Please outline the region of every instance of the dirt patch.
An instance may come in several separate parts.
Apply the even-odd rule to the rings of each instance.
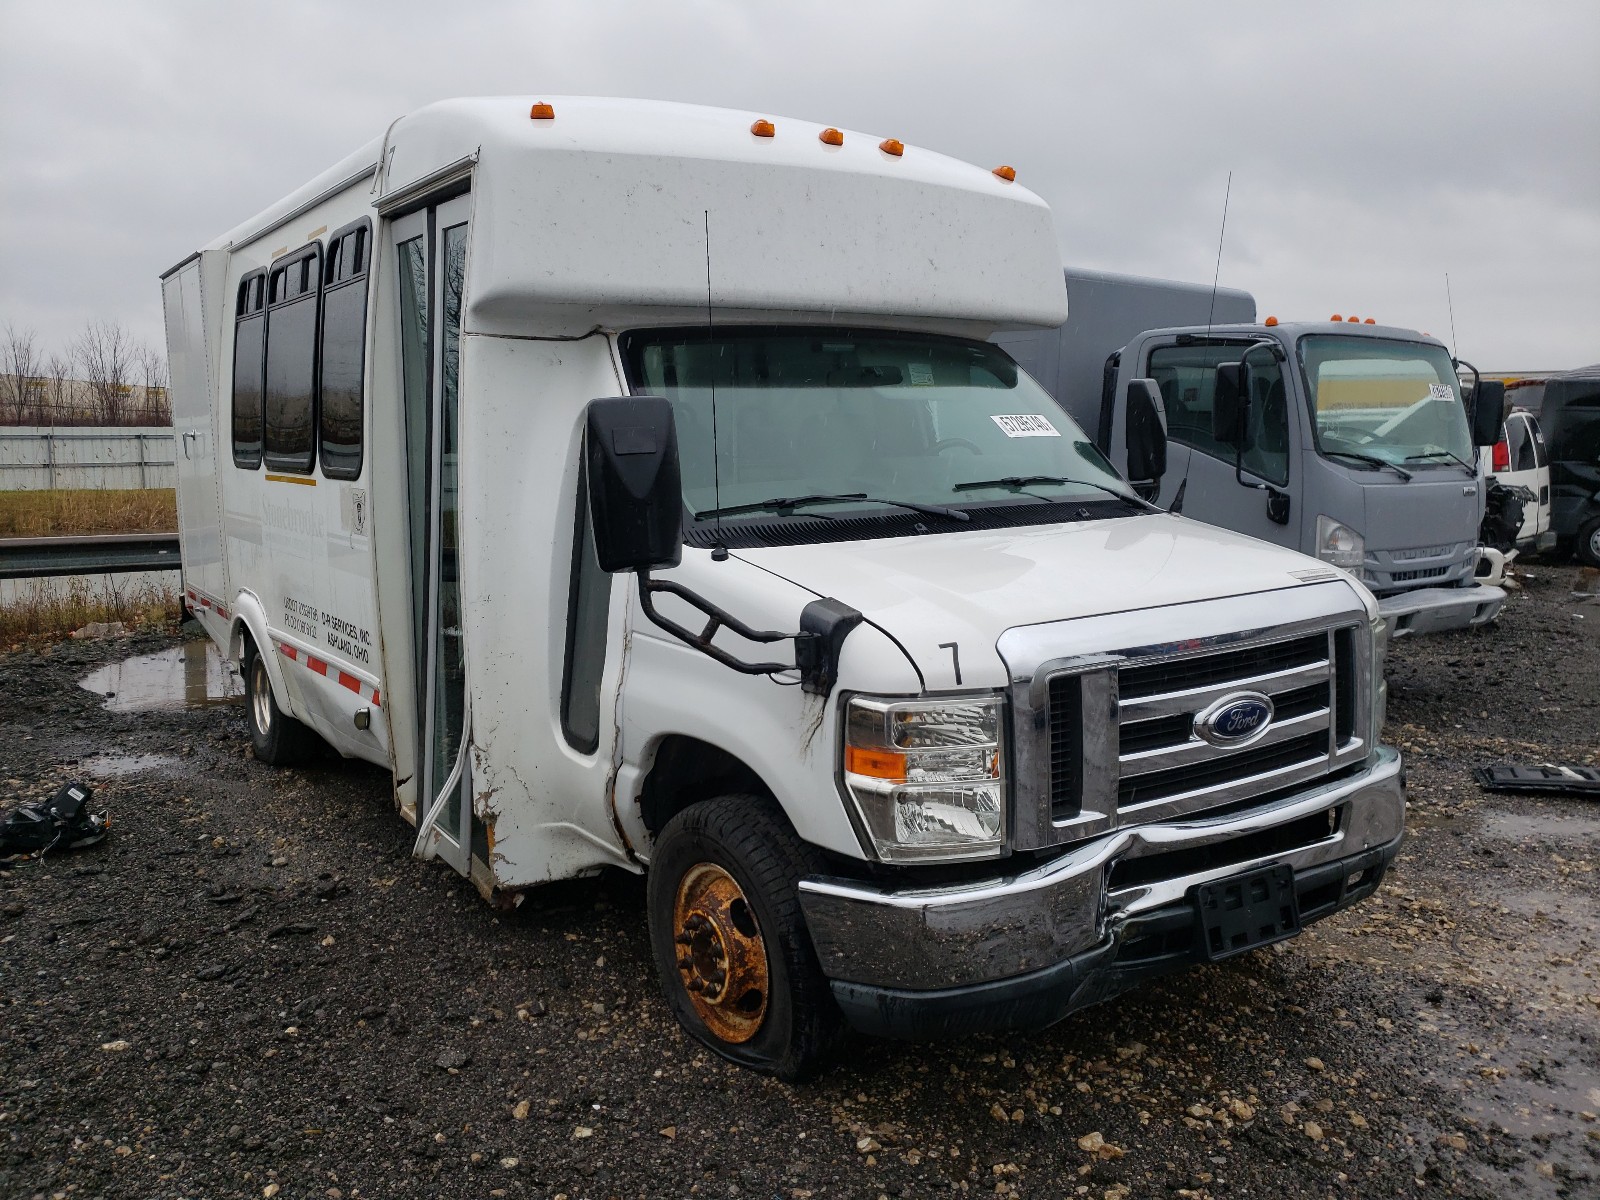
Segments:
[[[330,758],[305,771],[275,771],[253,761],[237,704],[112,712],[78,681],[115,660],[182,649],[172,638],[64,645],[0,657],[0,806],[43,795],[111,758],[162,762],[93,779],[116,824],[100,845],[0,875],[0,1195],[379,1197],[915,1197],[980,1193],[1048,1197],[1591,1196],[1600,1174],[1595,923],[1596,853],[1592,802],[1489,796],[1469,781],[1470,766],[1503,759],[1595,761],[1600,638],[1577,633],[1567,571],[1516,594],[1496,628],[1396,645],[1390,737],[1405,744],[1413,798],[1411,837],[1380,896],[1287,944],[1147,987],[1039,1033],[921,1047],[857,1040],[819,1082],[792,1089],[705,1056],[677,1030],[652,980],[640,880],[620,874],[546,888],[511,915],[494,913],[448,868],[415,862],[384,772]]]

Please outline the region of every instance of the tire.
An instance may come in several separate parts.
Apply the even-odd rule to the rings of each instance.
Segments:
[[[312,756],[319,740],[313,731],[281,710],[275,700],[265,663],[252,641],[247,638],[245,644],[244,663],[246,714],[255,757],[260,761],[275,766],[293,766],[302,764]]]
[[[649,934],[657,970],[670,1009],[691,1036],[729,1061],[792,1082],[814,1075],[824,1064],[843,1026],[807,931],[796,885],[801,877],[824,870],[821,854],[800,840],[769,797],[737,793],[698,803],[672,817],[658,837],[647,880]]]
[[[1576,556],[1581,563],[1587,566],[1600,568],[1600,516],[1592,519],[1581,527],[1578,533],[1574,548]]]

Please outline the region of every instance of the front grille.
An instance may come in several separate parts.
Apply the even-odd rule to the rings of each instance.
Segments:
[[[1116,739],[1107,762],[1117,763],[1114,793],[1107,780],[1104,804],[1114,805],[1120,823],[1166,819],[1174,815],[1245,803],[1314,781],[1346,765],[1360,746],[1355,730],[1360,672],[1356,658],[1357,626],[1344,625],[1218,649],[1196,645],[1188,654],[1183,643],[1123,652],[1120,664],[1104,668],[1115,675]],[[1094,712],[1084,704],[1084,675],[1061,675],[1049,681],[1050,794],[1052,819],[1057,823],[1075,816],[1083,788],[1093,781],[1083,778],[1084,720]],[[1201,738],[1195,728],[1198,715],[1236,693],[1255,693],[1269,697],[1274,711],[1266,730],[1245,746],[1218,746]]]
[[[1449,567],[1436,567],[1424,569],[1392,571],[1390,575],[1391,580],[1395,582],[1409,582],[1423,579],[1440,578],[1446,575],[1449,571]]]
[[[1327,654],[1327,634],[1320,632],[1313,635],[1269,645],[1226,651],[1145,666],[1125,668],[1119,673],[1119,693],[1124,700],[1202,687],[1230,680],[1278,671],[1323,660]]]

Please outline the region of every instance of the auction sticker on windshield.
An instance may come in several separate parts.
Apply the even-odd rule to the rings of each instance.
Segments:
[[[991,414],[991,418],[1004,433],[1010,438],[1031,437],[1057,437],[1061,434],[1046,417],[1036,414],[997,415]]]
[[[1429,385],[1429,395],[1433,400],[1450,401],[1454,400],[1454,394],[1451,388],[1447,385],[1435,383]]]

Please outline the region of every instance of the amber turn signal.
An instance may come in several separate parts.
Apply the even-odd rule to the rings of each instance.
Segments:
[[[541,120],[547,120],[554,119],[555,114],[551,104],[544,102],[538,102],[531,106],[529,115],[530,119]]]
[[[775,136],[775,126],[771,121],[764,119],[758,119],[750,126],[750,131],[754,136],[769,138]]]
[[[847,745],[845,755],[845,769],[848,773],[882,779],[901,780],[906,778],[906,755],[900,752]]]
[[[1008,165],[1002,165],[993,169],[993,174],[1004,181],[1013,182],[1016,177],[1016,172],[1014,168]]]

